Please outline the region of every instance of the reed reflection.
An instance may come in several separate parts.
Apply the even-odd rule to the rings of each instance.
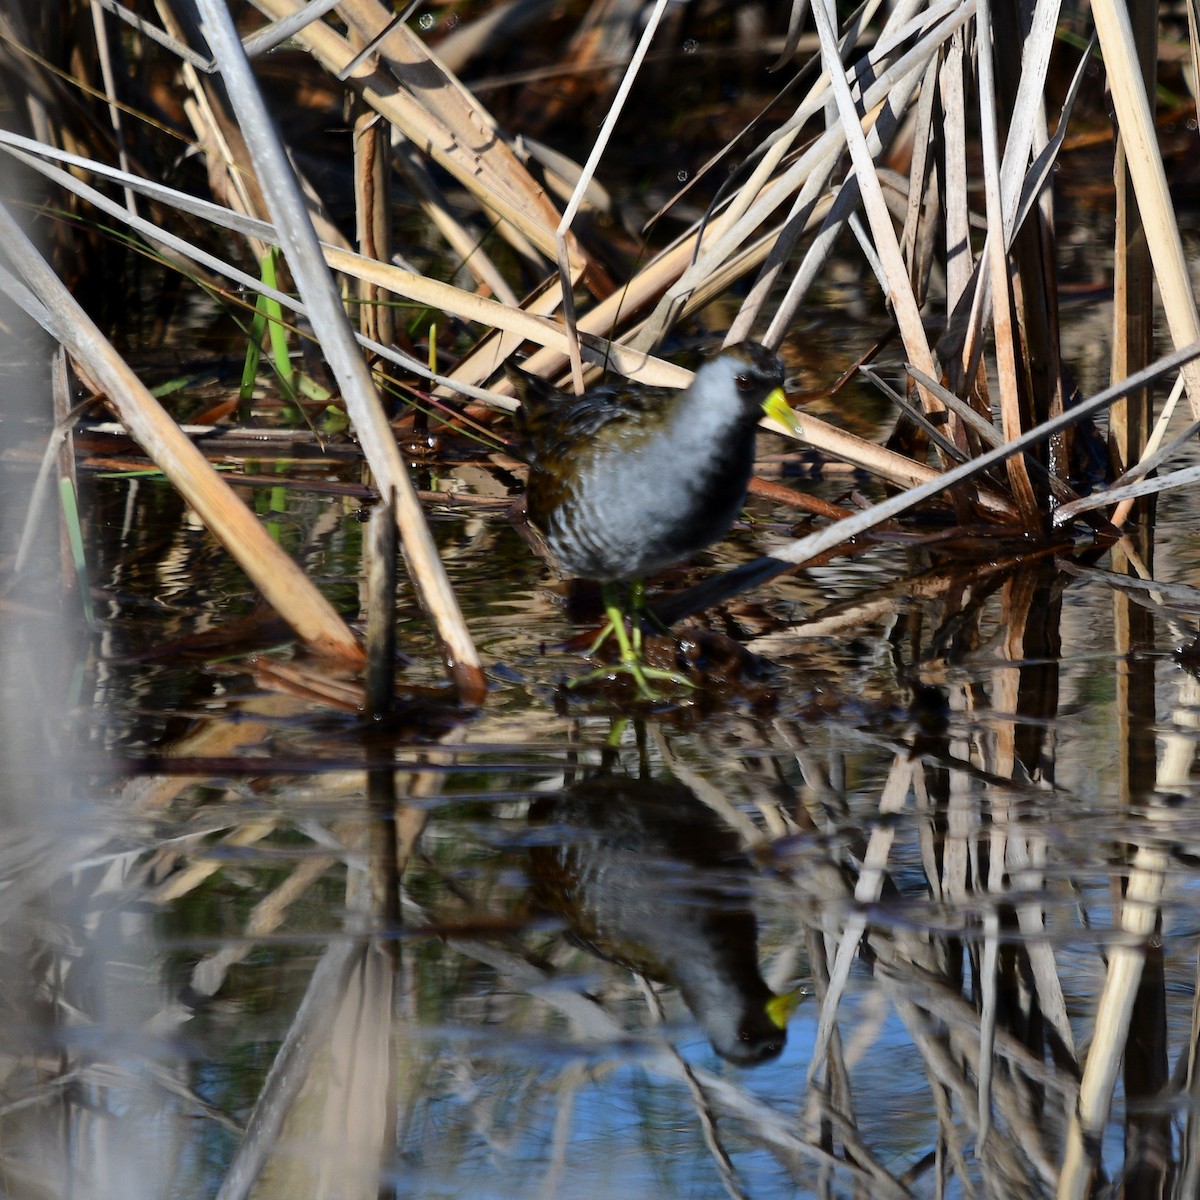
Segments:
[[[529,819],[558,833],[530,851],[534,905],[565,920],[569,937],[588,952],[676,988],[718,1055],[740,1066],[754,1066],[778,1057],[786,1044],[786,1023],[798,999],[794,993],[774,994],[758,969],[758,923],[752,906],[753,866],[732,830],[686,786],[674,780],[631,779],[599,774],[534,803]]]

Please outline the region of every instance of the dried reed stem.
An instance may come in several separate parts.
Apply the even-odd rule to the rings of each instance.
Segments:
[[[199,0],[204,32],[219,63],[259,176],[263,179],[282,244],[330,368],[337,379],[366,456],[382,492],[395,496],[397,522],[414,582],[442,640],[446,665],[463,700],[478,704],[487,690],[482,668],[424,518],[421,506],[325,262],[302,196],[254,80],[231,19],[221,0]]]

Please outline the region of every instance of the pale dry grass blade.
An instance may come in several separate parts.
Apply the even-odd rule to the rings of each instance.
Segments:
[[[922,429],[932,445],[950,462],[962,462],[969,456],[948,440],[932,418],[927,417],[916,398],[900,393],[877,373],[867,366],[859,366],[859,373],[871,381],[880,392],[889,399],[906,418]],[[939,387],[931,390],[944,402],[946,390]],[[914,379],[927,379],[924,373],[912,368],[911,373]],[[952,411],[957,412],[966,407],[960,401],[954,405],[946,405]],[[1001,439],[997,435],[992,444],[998,444]]]
[[[693,790],[701,801],[715,812],[725,824],[737,834],[741,848],[752,852],[764,850],[771,840],[747,813],[730,800],[724,792],[715,787],[678,755],[671,744],[657,728],[652,731],[656,747],[663,760],[670,768],[672,776]],[[771,831],[771,836],[783,836],[790,830],[778,826]]]
[[[218,1200],[243,1200],[252,1193],[269,1161],[281,1151],[281,1136],[287,1119],[326,1044],[363,950],[348,940],[330,945],[315,968],[293,1021],[273,1061],[241,1141],[217,1193]]]
[[[938,225],[937,166],[934,156],[933,118],[937,93],[937,79],[941,66],[940,57],[930,61],[921,83],[913,124],[913,151],[908,184],[908,205],[901,238],[901,249],[908,259],[910,279],[918,304],[924,306],[933,262],[933,232]]]
[[[394,496],[397,521],[413,580],[439,635],[450,674],[463,701],[478,704],[487,690],[482,668],[428,528],[418,498],[322,254],[301,193],[257,87],[228,12],[218,0],[200,0],[203,27],[241,121],[258,173],[269,182],[269,200],[291,271],[295,277],[325,357],[337,379],[350,416],[381,492]]]
[[[980,995],[980,1024],[978,1054],[976,1117],[979,1143],[986,1144],[992,1125],[992,1116],[994,1104],[993,1086],[998,997],[999,920],[995,910],[990,908],[982,917],[979,991]]]
[[[948,233],[947,260],[948,310],[947,328],[938,347],[948,366],[952,386],[958,390],[968,389],[968,393],[985,413],[986,377],[980,372],[987,323],[991,312],[990,272],[987,268],[991,253],[989,232],[978,264],[971,263],[965,131],[961,121],[962,88],[960,70],[950,71],[948,62],[944,77],[947,137],[952,129],[955,139],[953,154],[948,143],[946,153],[948,168],[955,178],[947,199],[947,227],[954,226],[955,233]],[[1086,75],[1086,68],[1095,44],[1094,36],[1082,53],[1063,104],[1055,134],[1040,148],[1034,161],[1024,176],[1015,218],[1004,217],[1010,236],[1020,230],[1035,203],[1048,203],[1047,185],[1070,126],[1070,117]],[[961,56],[961,47],[953,46],[950,54]]]
[[[244,850],[255,845],[271,835],[278,828],[279,822],[274,817],[244,823],[217,843],[212,854],[198,853],[186,867],[172,873],[163,883],[148,891],[147,898],[151,903],[166,904],[193,891],[209,878],[228,864],[223,852],[231,850]]]
[[[1061,0],[1037,0],[1028,31],[1021,49],[1021,66],[1018,90],[1014,102],[1000,169],[1000,191],[1004,216],[1005,245],[1010,243],[1014,233],[1022,187],[1039,126],[1045,126],[1040,114],[1044,106],[1045,81],[1058,27]]]
[[[118,160],[121,168],[128,171],[130,166],[121,108],[114,99],[117,94],[112,57],[108,39],[107,24],[99,0],[91,0],[90,4],[93,28],[110,119],[117,148]],[[126,206],[134,212],[133,194],[127,189],[125,193]]]
[[[1185,1066],[1185,1095],[1188,1106],[1185,1128],[1180,1138],[1179,1158],[1180,1162],[1178,1196],[1192,1196],[1200,1194],[1200,978],[1193,978],[1193,1005],[1187,1039],[1188,1050]],[[1195,4],[1189,4],[1190,27],[1194,41],[1196,35]],[[1197,963],[1197,976],[1200,976],[1200,962]]]
[[[968,404],[942,385],[936,380],[919,372],[915,367],[910,365],[905,368],[916,377],[922,385],[935,393],[944,405],[957,413],[970,433],[974,434],[985,447],[993,448],[1003,444],[1004,438],[994,425],[983,417]],[[860,366],[860,372],[881,388],[886,385],[872,369]]]
[[[847,80],[838,60],[835,33],[829,11],[822,2],[814,6],[814,16],[821,39],[823,57],[830,75],[843,133],[850,151],[856,178],[870,225],[874,244],[887,279],[889,299],[910,359],[921,369],[932,376],[937,373],[893,225],[874,168],[874,163]],[[945,409],[936,398],[925,392],[923,399],[927,411],[941,412]],[[961,429],[959,422],[951,415],[951,430]]]
[[[568,349],[576,394],[582,394],[584,387],[573,295],[573,279],[567,238],[600,160],[608,145],[627,98],[667,6],[668,0],[656,0],[641,37],[591,150],[555,233],[556,259],[558,265],[564,317],[568,333]]]
[[[467,321],[476,322],[489,328],[506,330],[544,347],[552,347],[565,359],[567,352],[567,334],[560,323],[410,271],[349,252],[326,246],[325,255],[329,267],[357,279],[368,281],[406,300],[440,309]],[[427,378],[435,378],[427,366],[406,358],[406,367]],[[451,383],[448,378],[437,376],[438,382]]]
[[[322,876],[338,862],[337,857],[320,855],[305,859],[276,887],[256,903],[245,923],[242,937],[201,958],[192,970],[189,983],[198,996],[208,997],[215,996],[224,984],[230,968],[242,962],[256,951],[259,938],[265,938],[275,931],[287,917],[293,905],[307,895]]]
[[[1153,431],[1145,446],[1142,457],[1125,475],[1113,481],[1117,485],[1145,474],[1172,453],[1181,448],[1193,437],[1200,422],[1193,422],[1164,446],[1164,439],[1183,393],[1183,379],[1178,378],[1161,410]]]
[[[563,1188],[568,1172],[568,1157],[577,1095],[591,1076],[592,1065],[579,1062],[568,1064],[560,1074],[555,1091],[555,1116],[550,1137],[550,1150],[546,1166],[535,1194],[543,1200],[556,1200]]]
[[[1190,88],[1195,98],[1200,87],[1200,2],[1196,0],[1186,0],[1186,8],[1188,24],[1188,52],[1191,75]]]
[[[1006,227],[1006,238],[1012,248],[1014,312],[1018,319],[1016,331],[1022,354],[1018,390],[1025,413],[1023,429],[1064,409],[1069,387],[1060,349],[1059,274],[1053,191],[1046,189],[1038,192],[1020,226]],[[1054,35],[1055,10],[1032,14],[1005,6],[991,10],[1000,23],[992,26],[1000,48],[1020,40],[1024,50],[1021,59],[1004,53],[997,59],[1001,96],[1016,93],[1016,115],[1008,119],[1004,153],[1008,154],[1013,130],[1022,121],[1014,155],[1020,166],[1012,168],[1014,200],[1004,198],[1004,170],[1001,166],[1001,191],[1005,214],[1018,211],[1032,170],[1024,169],[1032,156],[1042,157],[1051,142],[1042,82]],[[1043,455],[1047,468],[1062,479],[1071,475],[1069,438],[1053,438]]]
[[[792,6],[789,18],[788,30],[784,48],[778,60],[770,68],[775,71],[780,70],[792,60],[798,48],[804,25],[804,17],[807,11],[809,0],[792,0]]]
[[[232,209],[247,216],[265,218],[269,213],[257,180],[249,166],[249,159],[239,131],[229,119],[220,93],[213,90],[213,82],[204,76],[187,60],[180,65],[185,91],[181,104],[193,132],[198,149],[203,153],[211,194]],[[190,11],[177,12],[169,0],[154,0],[164,25],[177,41],[185,41],[189,30],[195,35],[194,16]],[[256,262],[266,253],[266,244],[255,241],[251,249]]]
[[[1066,412],[1045,422],[1017,438],[941,474],[934,480],[881,502],[865,512],[839,521],[816,533],[773,551],[772,558],[791,563],[801,563],[908,510],[957,483],[965,481],[1091,414],[1109,406],[1121,395],[1175,368],[1184,358],[1193,359],[1200,355],[1200,343],[1160,359],[1144,371],[1101,392]]]
[[[750,1200],[748,1194],[743,1190],[733,1161],[726,1149],[717,1125],[715,1113],[693,1069],[682,1056],[672,1047],[672,1053],[679,1063],[683,1079],[693,1103],[693,1108],[706,1145],[724,1189],[730,1200]],[[644,981],[647,993],[652,995],[648,981]],[[659,1008],[659,1021],[663,1017]]]
[[[804,298],[832,254],[836,241],[856,210],[861,196],[856,173],[852,172],[837,190],[832,203],[773,316],[764,340],[767,345],[774,346],[782,342]],[[894,135],[899,114],[903,112],[921,79],[915,71],[904,76],[889,94],[887,105],[879,112],[867,136],[867,144],[871,155],[877,154]],[[809,210],[804,203],[817,192],[812,185],[824,186],[825,179],[814,176],[806,182],[789,218],[793,222]],[[876,269],[884,294],[888,291],[884,271]]]
[[[166,49],[198,70],[208,72],[214,68],[211,60],[198,53],[182,41],[172,36],[143,18],[116,0],[96,0],[100,7],[113,14],[148,40]]]
[[[842,996],[849,978],[849,973],[868,923],[865,911],[878,899],[883,886],[888,858],[895,835],[895,825],[888,819],[903,811],[911,790],[915,764],[911,757],[906,754],[895,758],[880,796],[879,807],[880,823],[873,827],[854,889],[855,909],[847,914],[839,934],[836,955],[831,969],[828,989],[823,1000],[808,1073],[810,1084],[824,1070]]]
[[[50,480],[58,465],[60,480],[65,476],[78,495],[78,489],[74,481],[60,466],[66,458],[73,466],[74,456],[71,436],[77,412],[68,409],[63,417],[57,419],[41,457],[36,478],[29,490],[27,509],[17,550],[12,562],[13,575],[20,575],[33,560],[38,548],[38,525],[46,516],[46,509],[51,499]],[[60,341],[51,367],[51,383],[56,414],[60,408],[66,409],[71,388],[70,373],[62,346],[62,339],[53,334]],[[47,319],[35,318],[42,328],[51,332],[56,325],[42,305],[0,265],[0,291],[13,296],[18,288],[26,295],[19,304],[27,313],[44,312]]]
[[[367,665],[364,677],[368,717],[377,721],[385,719],[393,708],[396,664],[396,590],[399,548],[395,518],[390,500],[384,499],[371,510],[365,542],[365,583],[368,607],[366,639]]]
[[[393,1152],[395,1092],[393,1041],[395,966],[386,946],[377,941],[363,946],[330,1031],[329,1045],[319,1073],[310,1081],[314,1103],[298,1105],[294,1130],[284,1127],[289,1140],[305,1148],[305,1160],[298,1187],[287,1186],[286,1175],[274,1193],[284,1198],[305,1194],[303,1183],[308,1180],[312,1200],[377,1200],[384,1188],[383,1178]],[[311,1147],[318,1153],[318,1170],[313,1170],[307,1159]],[[264,1199],[272,1193],[265,1188]]]
[[[309,0],[289,15],[261,29],[243,41],[243,47],[247,57],[252,60],[263,55],[293,37],[337,6],[340,0]]]
[[[439,385],[437,395],[442,398],[452,397],[458,384],[474,387],[499,374],[504,364],[518,349],[524,340],[518,332],[495,329],[479,339],[471,350],[458,361],[449,373],[449,379],[455,382],[450,385]],[[560,289],[557,276],[553,276],[526,301],[521,311],[535,318],[541,317],[552,325],[551,317],[561,305]]]
[[[944,117],[941,131],[946,178],[945,183],[945,253],[947,320],[948,329],[970,282],[974,268],[971,244],[967,161],[966,114],[964,87],[965,53],[964,47],[965,33],[960,29],[955,31],[946,48],[944,65],[939,73],[939,87]],[[948,363],[952,391],[959,392],[957,364]]]
[[[0,208],[0,222],[8,257],[37,296],[53,313],[65,346],[78,366],[105,394],[130,432],[239,563],[274,608],[313,648],[356,662],[363,657],[357,641],[337,613],[179,429],[44,262],[6,209]]]
[[[1114,485],[1055,510],[1053,519],[1056,526],[1062,526],[1081,514],[1118,503],[1124,505],[1141,497],[1156,495],[1174,489],[1190,486],[1200,480],[1200,465],[1180,469],[1149,479],[1144,479],[1118,486]],[[1117,518],[1124,515],[1119,511],[1113,514],[1113,523],[1120,527]]]
[[[463,266],[474,276],[483,292],[489,292],[500,304],[512,310],[522,310],[522,305],[507,280],[484,249],[479,234],[464,225],[456,216],[416,148],[402,135],[398,135],[393,158],[417,198],[423,212],[430,219]],[[385,262],[381,256],[373,256]]]
[[[565,202],[570,201],[583,175],[583,167],[571,157],[529,136],[519,135],[515,140],[514,149],[523,162],[531,159],[539,165],[546,183],[552,193]],[[611,193],[593,176],[584,186],[579,210],[611,219],[616,216],[614,199]]]
[[[827,184],[838,157],[837,151],[830,151],[825,162],[804,181],[783,224],[774,238],[765,262],[732,323],[725,340],[725,345],[732,345],[749,337],[800,239],[816,220],[822,220],[821,229],[792,280],[783,300],[777,304],[763,342],[772,349],[781,345],[801,300],[816,274],[818,266],[825,261],[842,226],[827,215],[841,198],[841,192],[831,198],[826,193]]]
[[[979,76],[980,120],[988,230],[986,267],[991,287],[1002,429],[1006,438],[1013,439],[1021,433],[1027,423],[1023,420],[1019,393],[1015,319],[1003,218],[997,121],[998,103],[994,82],[992,52],[992,27],[990,0],[979,0],[976,43]],[[1040,520],[1038,502],[1023,458],[1014,456],[1006,460],[1009,483],[1025,524],[1030,529],[1036,528]]]
[[[1119,127],[1116,132],[1114,172],[1115,198],[1112,334],[1110,376],[1117,379],[1145,365],[1152,355],[1155,329],[1153,266],[1142,215],[1136,201],[1124,142]],[[1130,395],[1113,407],[1109,428],[1109,448],[1118,472],[1144,455],[1153,417],[1153,396],[1148,387]],[[1139,50],[1138,65],[1145,87],[1152,90],[1155,76],[1158,32],[1158,14],[1156,6],[1140,6],[1131,15],[1131,30]]]
[[[1072,575],[1096,579],[1114,590],[1129,594],[1140,605],[1152,610],[1182,645],[1195,640],[1197,630],[1189,621],[1200,613],[1200,590],[1186,585],[1164,583],[1154,580],[1151,572],[1127,537],[1120,544],[1137,576],[1093,567],[1084,567],[1074,562],[1063,562],[1063,570]],[[1181,615],[1190,619],[1186,622],[1180,619]]]

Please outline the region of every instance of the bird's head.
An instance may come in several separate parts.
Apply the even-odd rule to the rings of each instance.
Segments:
[[[758,998],[742,1003],[715,1003],[696,1009],[695,1013],[714,1050],[722,1057],[738,1066],[751,1067],[779,1057],[787,1042],[787,1024],[801,997],[799,991],[775,995],[768,992],[765,1000]],[[737,999],[747,1001],[744,994]]]
[[[698,369],[693,387],[703,393],[728,388],[736,395],[743,412],[756,420],[765,414],[792,432],[797,432],[797,422],[783,392],[784,365],[776,354],[757,343],[746,341],[730,347]]]

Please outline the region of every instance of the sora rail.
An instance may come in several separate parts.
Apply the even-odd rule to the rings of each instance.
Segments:
[[[743,506],[753,466],[756,424],[765,413],[795,430],[796,421],[782,394],[783,364],[775,354],[755,342],[743,342],[702,365],[687,389],[604,385],[572,398],[541,379],[508,368],[522,405],[516,421],[520,449],[529,464],[527,511],[561,569],[567,574],[601,582],[610,626],[621,648],[621,668],[633,676],[642,695],[654,698],[648,677],[688,682],[675,675],[643,667],[640,661],[640,610],[643,577],[687,559],[725,535]],[[627,634],[616,584],[631,584],[632,638]]]

